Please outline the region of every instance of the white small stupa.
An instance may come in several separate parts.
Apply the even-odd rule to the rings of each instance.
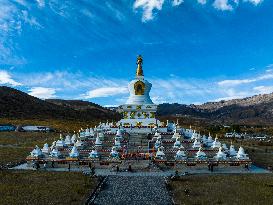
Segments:
[[[119,158],[119,154],[116,149],[115,147],[116,146],[112,147],[112,149],[110,153],[110,157],[115,158]]]
[[[165,155],[163,151],[164,148],[163,147],[159,147],[156,153],[156,159],[162,159],[160,160],[165,159]]]
[[[229,152],[229,156],[232,157],[237,156],[237,153],[233,144],[231,144],[230,147]]]
[[[77,136],[75,133],[75,131],[71,138],[72,145],[73,144],[76,142]]]
[[[160,139],[157,139],[154,146],[156,150],[157,149],[161,146],[162,143]]]
[[[85,134],[86,135],[85,130],[82,129],[82,127],[78,132],[79,133],[78,136],[79,138],[84,139],[86,138]]]
[[[207,159],[207,157],[205,153],[205,152],[202,151],[202,147],[201,146],[196,154],[196,157],[197,159],[202,160]]]
[[[116,133],[116,134],[115,138],[120,140],[121,142],[123,138],[123,136],[122,132],[119,128]]]
[[[182,137],[181,136],[179,133],[179,131],[178,133],[176,128],[174,132],[174,133],[171,139],[172,140],[174,141],[175,140],[178,138]]]
[[[191,125],[189,129],[184,129],[183,134],[184,134],[186,138],[191,138],[193,134],[193,130],[191,129]]]
[[[211,147],[214,141],[213,140],[211,134],[210,136],[210,132],[206,143],[206,145],[209,147]]]
[[[173,148],[180,148],[181,146],[180,137],[177,137],[175,142],[173,146]]]
[[[104,139],[104,135],[103,132],[99,132],[98,135],[101,141],[105,140]]]
[[[86,128],[85,133],[85,137],[90,137],[90,129],[88,128]]]
[[[195,130],[194,130],[191,137],[192,140],[197,139],[198,136]]]
[[[212,144],[212,148],[220,148],[221,146],[221,142],[219,142],[217,137],[216,135],[214,142]]]
[[[226,160],[226,154],[223,152],[223,148],[221,147],[219,147],[219,149],[215,157],[217,160]]]
[[[95,149],[93,149],[89,154],[89,158],[99,158],[99,154],[97,150]]]
[[[248,160],[249,158],[247,154],[245,154],[245,152],[243,148],[244,147],[240,147],[237,154],[236,158],[239,160]]]
[[[226,144],[224,143],[223,142],[222,147],[224,152],[227,152],[228,150],[228,148]]]
[[[98,133],[97,135],[95,143],[96,148],[97,147],[101,147],[102,145],[102,143],[100,139]]]
[[[83,147],[84,146],[84,142],[80,139],[82,138],[78,138],[75,144],[73,145],[79,148]]]
[[[206,144],[208,140],[205,134],[204,136],[203,134],[202,139],[202,143],[205,144]]]
[[[62,148],[66,146],[64,141],[63,138],[62,134],[60,134],[60,138],[56,143],[56,147]]]
[[[192,146],[192,148],[197,149],[195,148],[200,148],[201,147],[201,143],[199,139],[196,138]]]
[[[50,148],[52,151],[56,146],[56,141],[53,141],[53,142]]]
[[[42,153],[47,154],[49,154],[50,153],[50,149],[48,144],[46,143],[45,143],[42,149]]]
[[[89,135],[92,139],[95,135],[94,130],[95,129],[91,128],[89,130]]]
[[[36,145],[34,149],[30,152],[31,157],[42,157],[43,155],[43,154],[40,148]]]
[[[120,139],[119,138],[115,138],[115,140],[114,144],[117,150],[119,150],[121,147]]]
[[[79,153],[76,146],[73,146],[73,147],[70,153],[69,154],[70,157],[73,158],[78,158],[79,157]]]
[[[72,145],[73,144],[71,139],[70,135],[67,135],[65,139],[65,145],[68,146]]]
[[[176,152],[175,159],[176,160],[185,160],[187,158],[185,152],[181,149],[183,148],[178,148],[180,149]]]
[[[58,158],[62,155],[61,154],[57,147],[56,147],[51,151],[50,156],[50,157],[57,158]]]
[[[156,129],[156,131],[153,138],[152,139],[153,141],[159,139],[161,140],[161,135]]]

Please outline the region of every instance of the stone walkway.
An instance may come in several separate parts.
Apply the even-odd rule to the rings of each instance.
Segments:
[[[117,204],[130,205],[147,205],[145,204],[154,205],[172,205],[172,200],[169,194],[165,184],[165,179],[162,177],[146,177],[140,176],[142,177],[134,176],[108,176],[108,177],[104,185],[102,190],[94,200],[94,204],[99,205],[113,205]]]

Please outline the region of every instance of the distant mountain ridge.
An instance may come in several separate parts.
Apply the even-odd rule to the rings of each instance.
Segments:
[[[94,103],[80,100],[71,100],[53,99],[43,100],[29,95],[21,91],[5,86],[0,86],[0,118],[25,119],[49,119],[90,121],[97,120],[119,120],[121,116],[117,113]],[[240,124],[273,125],[273,93],[270,94],[258,95],[241,99],[227,100],[229,101],[211,102],[205,103],[201,105],[188,105],[173,103],[175,104],[160,104],[158,110],[157,114],[159,117],[174,116],[180,116],[189,118],[195,118],[202,119],[210,123]]]
[[[25,119],[53,119],[80,120],[87,120],[91,121],[95,120],[118,119],[120,118],[119,114],[94,103],[84,101],[76,100],[43,100],[29,95],[21,91],[8,87],[4,86],[0,86],[0,118]]]
[[[218,108],[232,105],[237,104],[235,105],[246,106],[251,106],[260,104],[269,103],[273,102],[273,93],[269,94],[265,94],[255,95],[253,96],[240,99],[224,100],[217,102],[209,102],[196,106],[202,109],[210,109],[208,110],[214,109],[218,109]]]
[[[171,104],[163,104],[159,105],[158,115],[163,116],[170,115],[194,117],[199,118],[203,118],[204,120],[208,120],[212,123],[222,123],[245,124],[254,124],[273,125],[273,93],[269,94],[257,95],[241,99],[236,99],[224,101],[215,102],[211,102],[205,103],[201,105],[195,105]]]

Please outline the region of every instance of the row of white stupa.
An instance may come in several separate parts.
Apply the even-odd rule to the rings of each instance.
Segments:
[[[244,160],[248,160],[250,158],[245,153],[243,147],[240,147],[237,153],[233,145],[230,146],[229,155],[230,159]],[[218,151],[214,157],[214,159],[219,160],[227,160],[227,154],[224,152],[222,146],[221,148],[220,146]],[[178,160],[186,160],[187,158],[187,156],[183,148],[179,148],[177,152],[176,151],[175,159]],[[198,151],[197,151],[195,155],[195,159],[201,160],[205,160],[207,159],[207,155],[206,154],[202,149],[202,147],[200,147]],[[159,159],[166,159],[166,157],[164,151],[164,147],[159,147],[156,153],[156,158]]]
[[[217,136],[213,141],[213,138],[209,135],[208,139],[204,134],[201,140],[199,139],[201,138],[194,137],[190,138],[193,140],[194,138],[194,144],[193,142],[192,148],[199,148],[203,146],[214,148],[218,148],[222,146],[226,151],[227,147],[226,144],[221,144],[218,139]],[[181,135],[177,132],[175,131],[171,139],[171,140],[175,141],[173,147],[174,148],[179,148],[182,146],[180,141]],[[160,133],[158,132],[157,131],[154,135],[153,141],[154,140],[156,140],[155,145],[155,147],[156,149],[160,147],[162,143],[162,138]]]
[[[206,159],[207,157],[204,151],[201,150],[204,145],[213,149],[218,149],[218,151],[215,157],[214,158],[218,160],[225,160],[227,159],[227,155],[231,158],[235,158],[239,160],[247,160],[250,158],[245,153],[243,147],[239,148],[238,152],[237,153],[233,145],[231,144],[230,148],[227,147],[226,144],[221,144],[221,142],[219,142],[217,137],[213,140],[212,136],[207,137],[203,135],[201,140],[201,135],[190,129],[186,129],[183,133],[186,137],[193,139],[194,139],[194,144],[193,142],[192,148],[196,148],[200,149],[196,153],[195,158],[200,159]],[[175,155],[175,159],[180,160],[188,159],[184,151],[183,152],[184,148],[180,140],[181,136],[175,129],[175,131],[171,139],[175,141],[173,147],[175,149],[179,149]],[[160,132],[156,132],[152,140],[156,140],[154,147],[158,150],[156,154],[156,158],[160,159],[164,159],[165,157],[165,153],[163,152],[164,148],[162,145],[162,140]],[[201,142],[202,139],[202,144]]]
[[[80,135],[78,135],[74,134],[71,138],[68,134],[65,139],[66,140],[63,139],[62,134],[60,134],[60,138],[58,141],[54,141],[51,146],[50,148],[46,142],[41,150],[37,145],[31,153],[31,157],[47,157],[47,156],[55,158],[60,158],[61,156],[61,152],[57,149],[59,148],[63,148],[72,147],[70,154],[69,152],[69,157],[73,158],[77,158],[81,156],[80,155],[78,149],[84,148],[85,144],[85,142],[81,140],[81,139]],[[121,130],[118,130],[115,136],[114,145],[111,150],[110,157],[118,157],[118,154],[117,149],[118,151],[121,147],[121,141],[123,137]],[[99,134],[98,132],[96,137],[95,144],[95,149],[94,149],[89,153],[89,157],[92,158],[99,158],[99,154],[97,150],[97,148],[103,147],[102,146],[102,142],[104,139],[104,134],[100,132]],[[87,136],[86,134],[85,137]],[[90,136],[92,135],[87,135]]]
[[[110,128],[116,125],[112,122],[113,123],[109,123],[108,120],[106,123],[102,123],[100,122],[98,126],[96,126],[93,128],[87,128],[84,130],[85,129],[81,129],[79,130],[80,136],[81,137],[93,137],[95,136],[95,132],[100,132],[109,131],[113,130]]]

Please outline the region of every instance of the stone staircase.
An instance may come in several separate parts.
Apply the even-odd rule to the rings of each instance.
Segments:
[[[132,133],[129,137],[128,151],[131,152],[137,152],[139,149],[140,146],[144,152],[147,152],[148,144],[148,140],[146,136],[147,135],[142,134],[138,134]]]

